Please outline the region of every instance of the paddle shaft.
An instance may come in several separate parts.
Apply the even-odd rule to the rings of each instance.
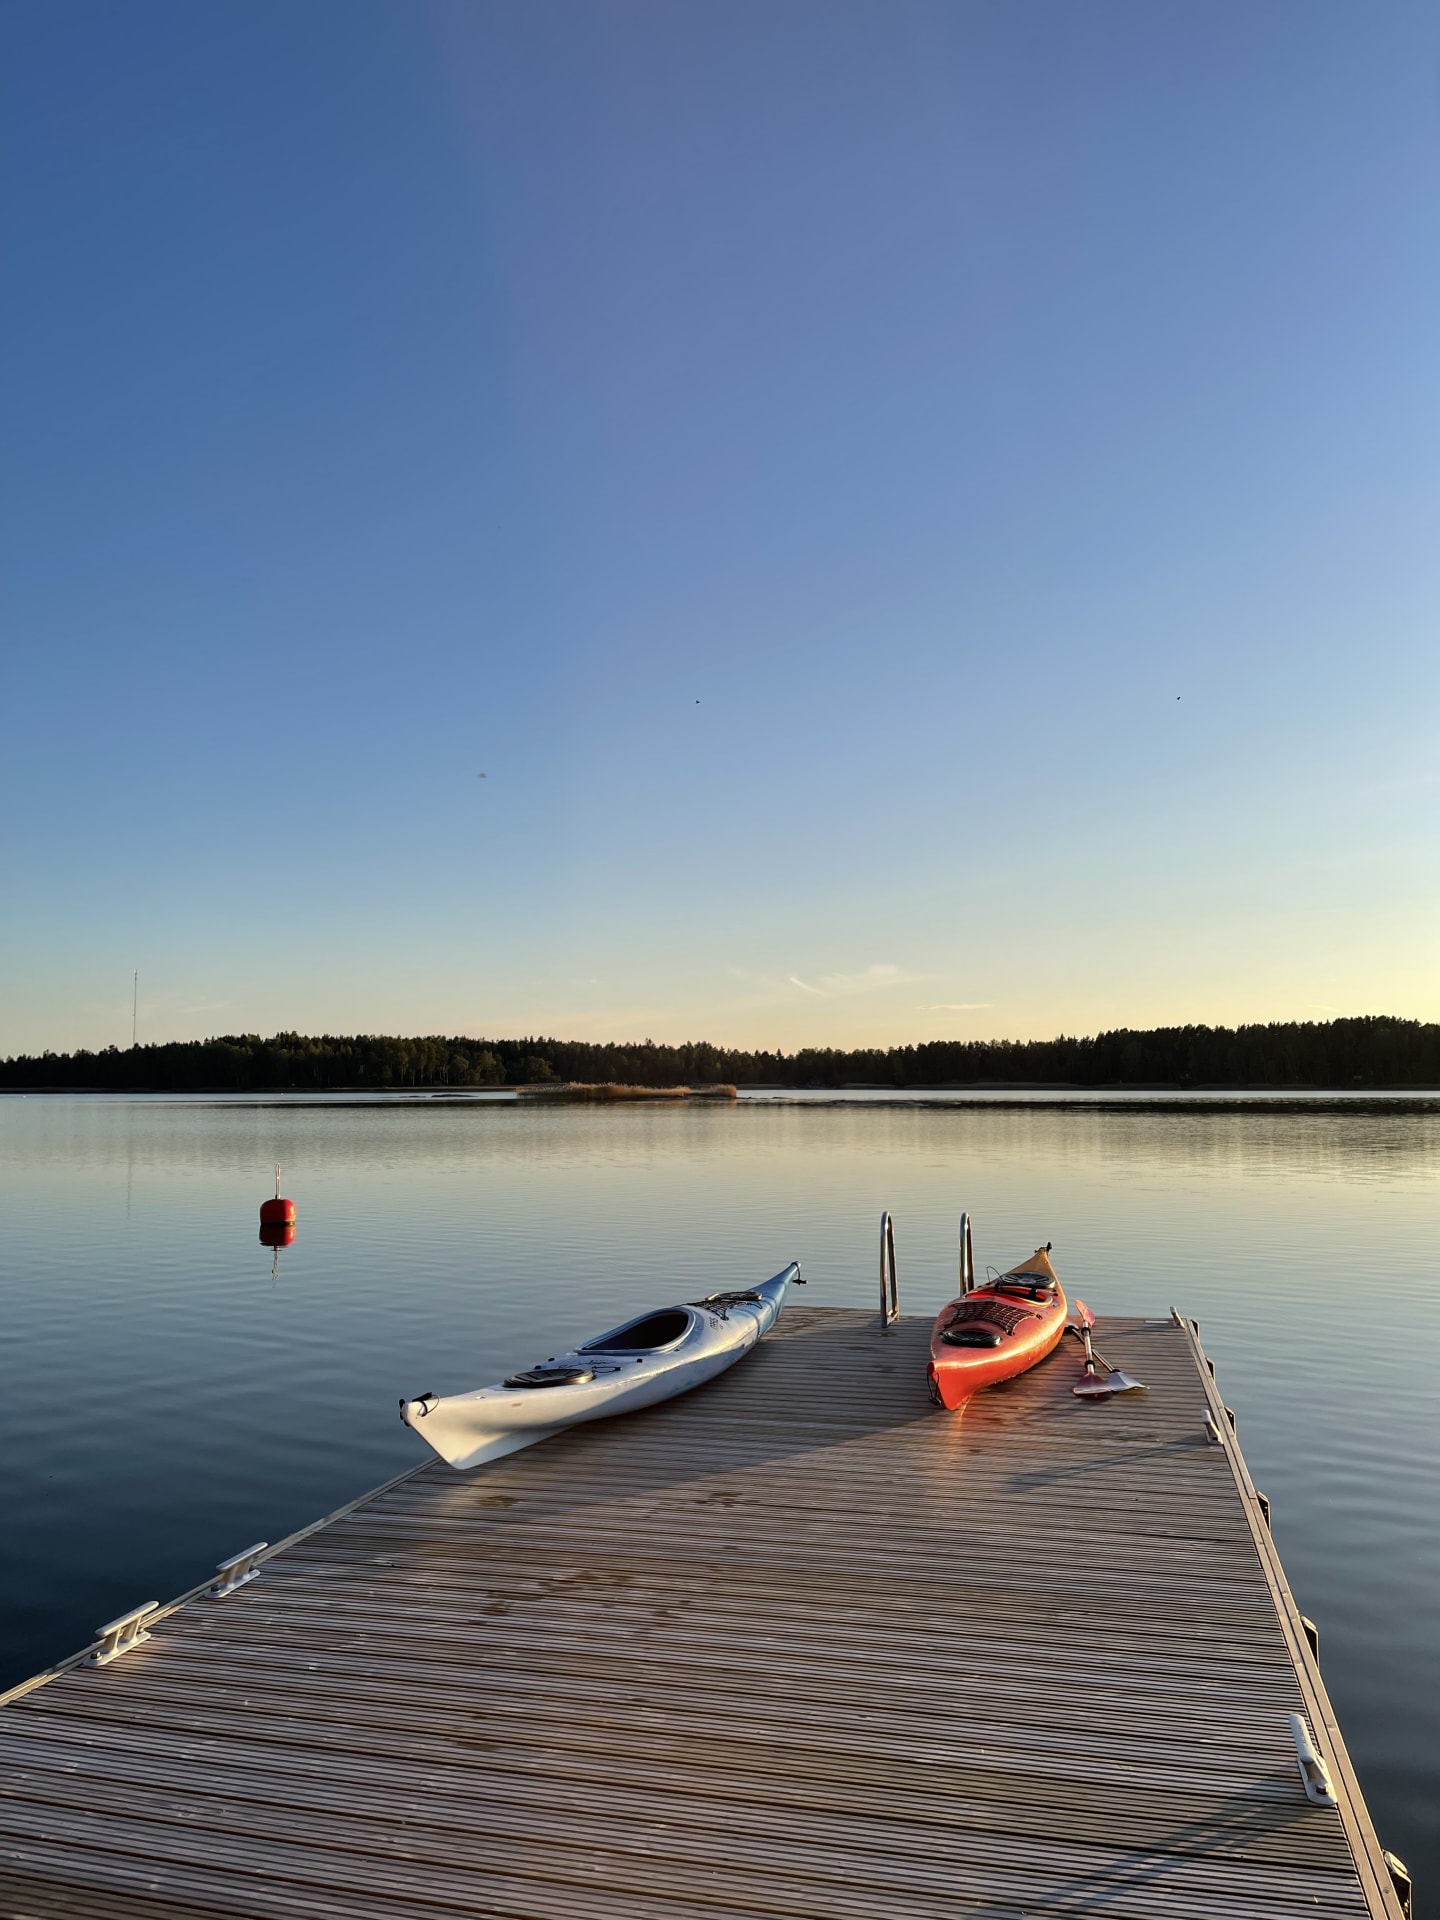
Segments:
[[[1121,1370],[1111,1363],[1094,1348],[1089,1327],[1071,1325],[1067,1329],[1081,1340],[1085,1351],[1085,1368],[1088,1373],[1094,1373],[1097,1361],[1108,1373],[1117,1373]]]

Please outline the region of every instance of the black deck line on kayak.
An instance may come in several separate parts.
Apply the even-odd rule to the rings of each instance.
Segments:
[[[1151,1390],[1088,1404],[1071,1394],[1080,1363],[1068,1342],[1028,1375],[984,1393],[960,1416],[931,1409],[924,1385],[930,1321],[793,1305],[753,1356],[705,1387],[649,1410],[580,1427],[464,1475],[430,1461],[253,1558],[255,1578],[204,1585],[143,1617],[146,1634],[97,1667],[79,1654],[0,1700],[0,1915],[75,1920],[421,1920],[478,1915],[537,1920],[951,1920],[952,1915],[1103,1912],[1120,1920],[1337,1920],[1402,1913],[1231,1420],[1192,1322],[1108,1319],[1096,1325],[1107,1354]]]

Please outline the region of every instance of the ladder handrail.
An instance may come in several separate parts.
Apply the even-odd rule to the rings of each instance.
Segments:
[[[892,1215],[887,1211],[882,1212],[880,1239],[880,1299],[882,1331],[886,1332],[899,1317],[898,1287]]]

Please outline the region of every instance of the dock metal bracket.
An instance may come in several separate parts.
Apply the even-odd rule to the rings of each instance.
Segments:
[[[1413,1920],[1413,1884],[1411,1876],[1403,1861],[1386,1849],[1382,1856],[1399,1904],[1403,1920]]]
[[[1311,1655],[1312,1659],[1317,1667],[1319,1666],[1319,1644],[1320,1638],[1318,1628],[1311,1618],[1301,1615],[1300,1621]]]
[[[1315,1748],[1300,1715],[1292,1713],[1289,1719],[1301,1776],[1307,1798],[1314,1804],[1335,1808],[1338,1804],[1326,1764]]]
[[[269,1542],[260,1542],[218,1564],[216,1571],[222,1578],[208,1589],[208,1597],[224,1597],[257,1576],[259,1569],[255,1563],[259,1555],[266,1550]]]
[[[1255,1499],[1267,1528],[1273,1530],[1271,1512],[1271,1502],[1266,1494],[1257,1489],[1255,1489]]]
[[[144,1628],[143,1622],[158,1610],[160,1602],[152,1600],[141,1605],[97,1630],[97,1638],[101,1644],[86,1660],[86,1666],[99,1667],[108,1664],[133,1648],[149,1640],[151,1636]]]
[[[1207,1436],[1212,1444],[1224,1446],[1224,1437],[1219,1426],[1207,1405],[1204,1411],[1204,1423]]]

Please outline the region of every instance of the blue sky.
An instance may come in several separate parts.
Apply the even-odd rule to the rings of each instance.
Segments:
[[[1387,1010],[1439,1018],[1440,17],[1431,6],[1293,0],[1024,4],[267,0],[10,0],[0,8],[3,679],[0,1051],[127,1041],[137,964],[142,1040],[281,1027],[847,1044]]]

